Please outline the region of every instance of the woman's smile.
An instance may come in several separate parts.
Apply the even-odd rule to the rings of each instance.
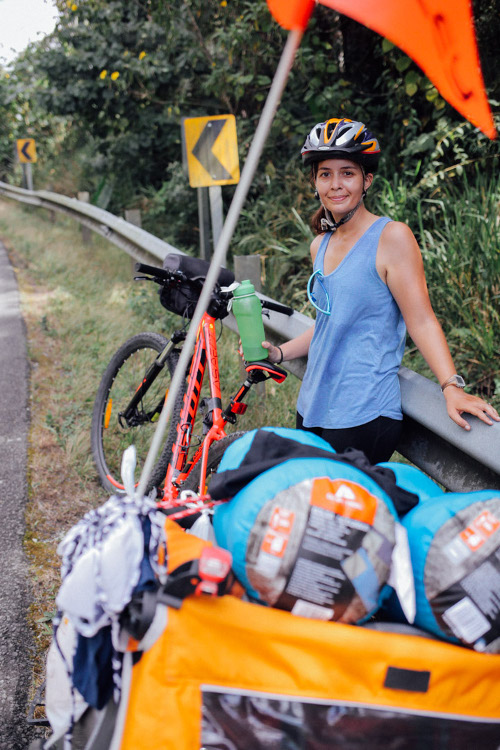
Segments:
[[[362,197],[364,186],[364,175],[360,166],[348,159],[328,159],[319,164],[316,176],[315,185],[323,205],[334,213],[340,211],[347,213],[358,204]]]

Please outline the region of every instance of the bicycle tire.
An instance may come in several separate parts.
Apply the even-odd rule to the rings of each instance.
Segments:
[[[121,476],[121,462],[124,450],[131,444],[135,445],[137,455],[136,482],[139,478],[156,428],[156,422],[179,357],[178,350],[172,350],[166,359],[166,365],[158,374],[137,409],[138,424],[132,427],[119,420],[120,410],[125,408],[136,391],[149,367],[169,343],[165,337],[156,333],[144,332],[136,335],[125,342],[113,356],[102,377],[94,404],[91,429],[91,442],[92,452],[101,483],[106,490],[115,493],[124,492]],[[169,425],[162,446],[146,487],[146,494],[162,484],[172,455],[172,446],[176,438],[179,419],[186,387],[186,379],[176,398]],[[149,419],[148,414],[154,415]]]
[[[208,488],[210,480],[210,475],[214,473],[218,467],[226,449],[236,440],[246,434],[246,431],[239,431],[230,434],[213,443],[209,448],[207,464],[207,474],[206,479]],[[197,492],[199,488],[200,477],[201,473],[201,459],[193,468],[188,477],[182,486],[181,490],[190,490]]]

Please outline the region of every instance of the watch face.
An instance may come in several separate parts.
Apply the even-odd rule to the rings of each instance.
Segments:
[[[441,387],[442,391],[449,385],[455,385],[456,387],[463,388],[467,385],[466,384],[462,376],[457,374],[453,374]]]

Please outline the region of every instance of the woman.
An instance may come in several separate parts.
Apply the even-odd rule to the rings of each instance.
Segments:
[[[464,393],[464,380],[457,375],[444,335],[431,306],[427,290],[422,259],[415,237],[407,225],[369,212],[362,201],[372,183],[380,154],[378,141],[361,122],[334,118],[315,126],[307,138],[301,152],[304,165],[311,166],[312,177],[321,206],[311,223],[317,234],[310,247],[314,271],[308,283],[308,296],[317,309],[316,324],[302,335],[277,347],[265,341],[270,361],[276,363],[308,355],[308,362],[297,405],[297,427],[315,432],[323,437],[338,451],[353,447],[363,450],[372,463],[388,460],[396,447],[401,433],[402,417],[398,372],[403,355],[407,330],[441,385],[449,416],[465,430],[471,429],[461,413],[473,414],[489,425],[500,419],[495,409],[480,398]]]

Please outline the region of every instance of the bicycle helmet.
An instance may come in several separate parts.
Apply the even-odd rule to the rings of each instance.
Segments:
[[[361,165],[364,170],[371,173],[376,170],[380,154],[380,147],[378,141],[363,123],[345,118],[332,118],[324,122],[316,124],[307,137],[301,151],[303,163],[307,166],[331,158],[347,158]]]

